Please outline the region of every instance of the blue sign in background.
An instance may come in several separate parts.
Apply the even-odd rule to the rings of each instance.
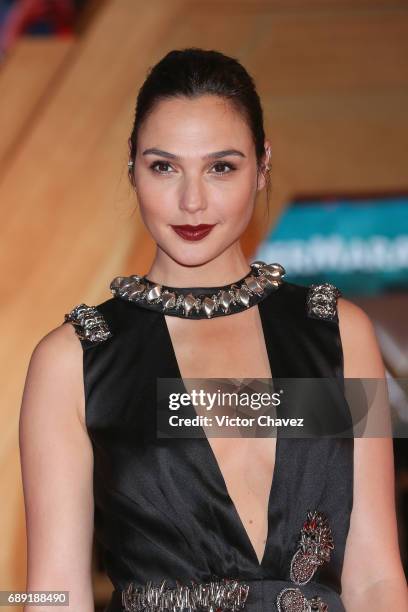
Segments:
[[[295,201],[287,207],[267,238],[258,248],[254,258],[269,262],[280,262],[286,270],[285,280],[305,285],[317,282],[332,282],[348,295],[373,295],[387,291],[408,290],[408,196],[397,197],[335,200]]]

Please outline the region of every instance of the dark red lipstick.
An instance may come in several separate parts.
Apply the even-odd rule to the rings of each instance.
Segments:
[[[192,241],[200,240],[201,239],[208,235],[214,226],[215,225],[204,224],[194,225],[172,225],[173,230],[184,239]]]

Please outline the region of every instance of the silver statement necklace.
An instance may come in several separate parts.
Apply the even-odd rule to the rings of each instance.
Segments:
[[[115,297],[134,302],[143,307],[170,315],[196,319],[227,315],[239,312],[258,303],[282,285],[285,272],[284,267],[278,263],[267,264],[262,261],[254,261],[250,266],[251,270],[243,277],[232,284],[216,287],[171,287],[153,282],[144,275],[118,276],[114,278],[110,284],[110,290]]]

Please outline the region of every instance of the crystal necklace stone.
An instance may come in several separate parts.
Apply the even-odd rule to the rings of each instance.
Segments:
[[[151,281],[145,276],[136,275],[115,277],[110,284],[110,290],[114,296],[169,315],[192,318],[209,318],[217,316],[228,315],[241,311],[259,302],[272,292],[277,290],[283,283],[283,277],[286,273],[284,267],[278,263],[267,264],[262,261],[256,261],[249,265],[251,269],[242,279],[230,284],[218,287],[202,287],[180,288],[167,286]]]

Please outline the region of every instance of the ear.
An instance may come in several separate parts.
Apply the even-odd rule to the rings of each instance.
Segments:
[[[265,140],[264,149],[265,147],[265,152],[263,161],[262,166],[259,170],[258,182],[257,189],[259,191],[265,187],[267,174],[268,174],[271,162],[271,144],[269,140]]]
[[[132,143],[131,140],[131,138],[129,138],[128,141],[128,149],[129,155],[130,155]]]

